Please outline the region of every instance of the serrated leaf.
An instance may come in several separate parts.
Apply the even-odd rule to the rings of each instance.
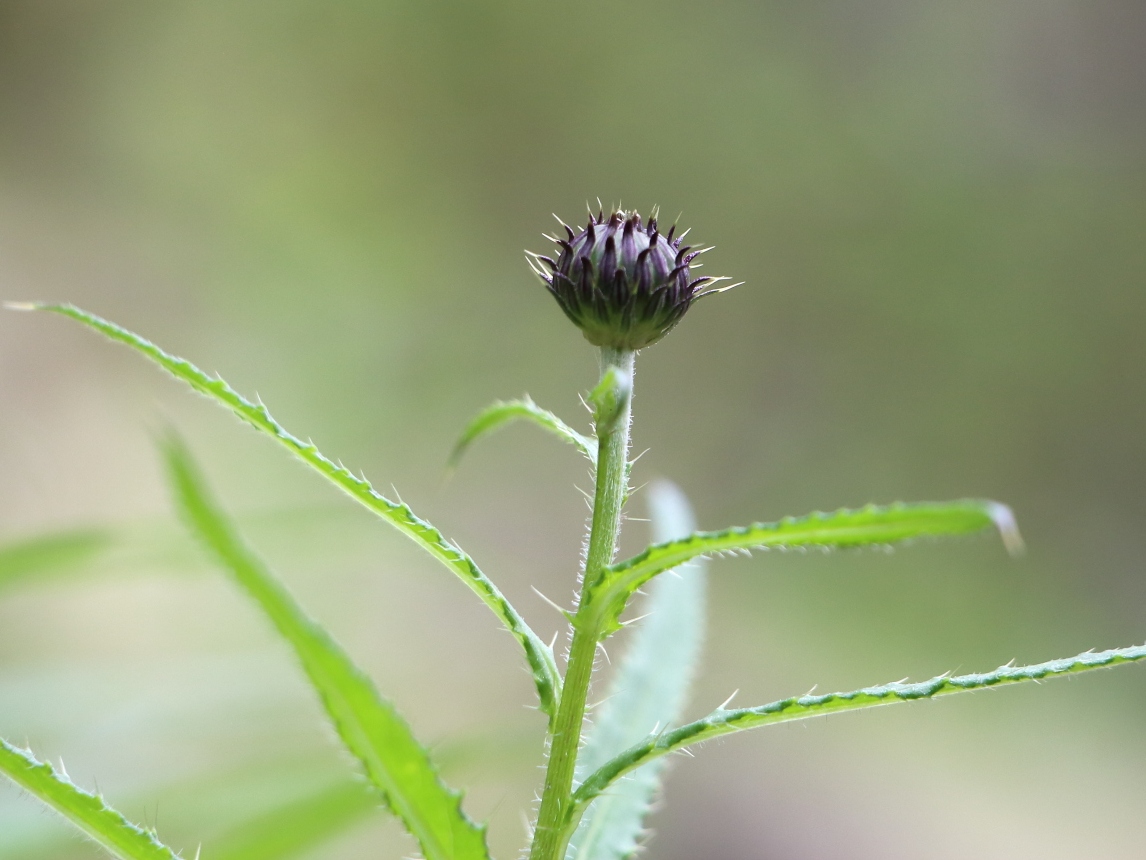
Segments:
[[[380,698],[372,683],[320,625],[307,616],[286,589],[244,543],[208,493],[185,447],[171,434],[164,440],[163,450],[176,501],[189,526],[262,609],[272,623],[293,648],[347,749],[356,757],[392,812],[399,818],[419,844],[427,860],[489,860],[483,830],[469,821],[461,811],[460,796],[442,784],[427,754],[392,705]]]
[[[302,752],[293,746],[289,756],[243,758],[229,767],[159,785],[140,785],[132,797],[121,800],[123,808],[165,808],[164,821],[185,831],[196,822],[211,821],[210,832],[202,840],[202,857],[206,860],[289,860],[300,855],[315,856],[317,848],[376,815],[386,815],[376,791],[360,774],[332,774],[329,750]],[[512,773],[532,762],[536,752],[534,733],[519,726],[504,725],[490,731],[445,741],[433,748],[434,759],[444,774],[482,770],[488,778],[491,771]],[[74,852],[74,836],[45,821],[26,824],[15,855],[21,860],[57,860]],[[0,857],[7,859],[6,842],[0,838]],[[293,738],[279,737],[284,744]]]
[[[847,692],[789,698],[754,708],[727,710],[719,709],[708,716],[631,748],[596,771],[578,789],[574,798],[575,807],[588,803],[626,773],[664,755],[731,733],[777,723],[810,718],[833,713],[933,698],[939,696],[1046,679],[1146,660],[1146,644],[1098,652],[1088,652],[1072,657],[1022,667],[1004,666],[991,672],[958,676],[942,675],[920,683],[899,682]]]
[[[284,765],[282,757],[272,762],[261,758],[234,767],[165,785],[140,786],[132,799],[122,801],[124,808],[165,808],[164,821],[184,832],[195,826],[203,833],[200,855],[211,860],[286,860],[309,852],[374,815],[387,815],[374,787],[357,773],[333,777],[323,768],[323,779],[317,779],[300,760]],[[14,856],[22,860],[59,860],[74,853],[74,836],[59,833],[56,828],[44,828],[38,838],[26,835]],[[0,857],[8,857],[2,850],[7,845],[0,838]],[[201,822],[210,823],[203,832]],[[323,755],[323,765],[330,760]]]
[[[702,644],[705,618],[705,563],[694,559],[652,584],[642,607],[646,615],[639,621],[625,655],[612,680],[610,692],[597,715],[577,761],[577,780],[583,780],[623,750],[674,724],[680,717]],[[569,860],[625,860],[637,851],[645,817],[649,811],[660,783],[663,758],[639,767],[611,786],[607,794],[599,798],[582,819],[566,853]],[[661,480],[647,488],[655,541],[664,541],[691,533],[696,526],[685,495],[673,484]]]
[[[596,464],[597,452],[595,442],[573,429],[553,413],[536,405],[529,397],[516,400],[495,402],[472,419],[456,444],[449,459],[449,467],[454,469],[470,445],[478,439],[516,420],[528,420],[578,448],[592,463]]]
[[[685,538],[651,546],[636,556],[608,567],[590,590],[590,600],[597,603],[604,618],[607,633],[618,628],[617,621],[631,595],[654,576],[697,557],[719,553],[778,548],[820,547],[835,548],[890,544],[922,537],[955,536],[996,526],[1010,552],[1020,552],[1022,544],[1010,509],[997,502],[982,500],[961,500],[947,503],[899,503],[887,506],[870,505],[859,509],[841,509],[831,513],[816,512],[802,517],[789,517],[774,523],[761,523],[714,532],[700,532]]]
[[[112,538],[108,532],[97,529],[79,529],[48,534],[12,543],[0,548],[0,589],[21,580],[68,572],[96,559],[112,545]]]
[[[51,765],[39,762],[29,751],[19,749],[0,738],[0,771],[18,785],[64,816],[90,838],[113,855],[124,860],[178,860],[178,855],[159,841],[154,833],[129,822],[117,811],[108,806],[100,796],[91,794],[78,788],[63,774],[56,771]]]
[[[322,476],[419,545],[472,589],[518,640],[525,653],[538,693],[541,710],[553,721],[560,693],[560,678],[552,651],[534,632],[471,558],[430,524],[416,516],[406,504],[393,502],[380,494],[366,481],[323,455],[312,442],[305,442],[286,431],[261,403],[253,403],[240,395],[219,377],[212,377],[184,359],[171,355],[147,340],[115,324],[71,305],[15,304],[8,307],[24,310],[45,310],[74,319],[115,341],[133,348],[203,395],[230,409],[240,419],[273,438]]]

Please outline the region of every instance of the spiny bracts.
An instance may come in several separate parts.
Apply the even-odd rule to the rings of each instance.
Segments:
[[[664,237],[659,234],[655,213],[644,226],[640,214],[617,209],[606,217],[603,211],[591,216],[584,230],[577,232],[562,222],[566,238],[546,236],[560,248],[557,260],[527,251],[527,260],[566,314],[581,330],[588,341],[597,346],[627,351],[638,350],[659,340],[679,322],[695,299],[736,286],[714,287],[728,278],[691,277],[690,266],[696,257],[711,249],[683,245],[684,233],[674,239],[675,224]]]

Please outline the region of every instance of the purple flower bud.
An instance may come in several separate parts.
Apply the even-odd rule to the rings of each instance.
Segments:
[[[690,278],[689,266],[698,252],[682,247],[681,237],[674,240],[675,224],[666,236],[659,235],[655,216],[645,226],[636,212],[615,211],[608,215],[591,216],[586,228],[578,233],[566,227],[570,239],[559,241],[557,260],[529,253],[531,265],[563,310],[593,345],[622,350],[637,350],[656,342],[677,324],[696,298],[719,290],[712,287],[720,278]]]

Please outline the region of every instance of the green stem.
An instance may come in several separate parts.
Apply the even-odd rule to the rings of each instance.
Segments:
[[[571,833],[568,818],[576,758],[580,743],[586,700],[604,620],[596,606],[585,600],[588,588],[614,560],[622,510],[627,494],[627,463],[631,418],[631,393],[627,393],[615,420],[598,421],[598,454],[593,513],[579,608],[573,620],[573,635],[560,704],[550,741],[550,754],[530,860],[562,860]],[[635,352],[601,348],[602,377],[613,367],[631,381],[634,364]]]

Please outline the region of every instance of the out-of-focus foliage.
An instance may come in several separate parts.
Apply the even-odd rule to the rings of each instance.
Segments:
[[[714,620],[696,717],[742,686],[741,702],[954,671],[1141,640],[1146,591],[1146,386],[1146,242],[1146,13],[1138,2],[578,4],[499,2],[74,4],[15,0],[0,5],[0,299],[69,299],[129,325],[276,405],[279,416],[461,539],[546,641],[561,620],[529,587],[562,602],[581,541],[583,466],[525,427],[480,445],[446,487],[440,470],[465,419],[489,400],[529,393],[582,430],[575,393],[594,381],[593,354],[528,271],[519,249],[538,246],[551,210],[572,222],[588,197],[685,213],[697,239],[717,244],[703,271],[749,282],[703,304],[640,361],[637,481],[667,473],[690,493],[703,528],[843,504],[984,495],[1014,505],[1030,551],[1010,562],[990,540],[948,549],[729,562],[712,580]],[[168,576],[197,563],[172,527],[149,437],[158,410],[185,428],[219,474],[248,475],[221,488],[243,513],[313,505],[326,489],[136,362],[52,320],[0,314],[0,538],[155,522],[140,538],[160,547],[118,574],[11,583],[0,596],[1,733],[65,762],[79,784],[98,783],[124,813],[192,851],[199,820],[233,828],[236,798],[179,789],[243,751],[253,760],[296,750],[297,774],[235,791],[253,814],[308,795],[340,770],[315,706],[239,598],[213,577]],[[651,857],[914,857],[921,837],[934,857],[1138,857],[1145,789],[1142,673],[1138,672],[821,722],[726,741],[675,767]],[[521,840],[512,830],[538,783],[530,755],[543,730],[512,643],[454,581],[352,510],[318,524],[268,519],[250,536],[426,737],[463,746],[465,726],[501,726],[515,742],[490,742],[497,771],[464,768],[473,807],[506,836],[493,852],[510,857]],[[28,799],[0,788],[1,857],[22,858],[57,831]],[[404,843],[382,816],[321,850],[322,857],[395,856]],[[464,719],[442,716],[434,692],[446,684],[468,705]],[[45,856],[94,857],[73,839]],[[443,622],[457,639],[449,655],[434,650]]]

